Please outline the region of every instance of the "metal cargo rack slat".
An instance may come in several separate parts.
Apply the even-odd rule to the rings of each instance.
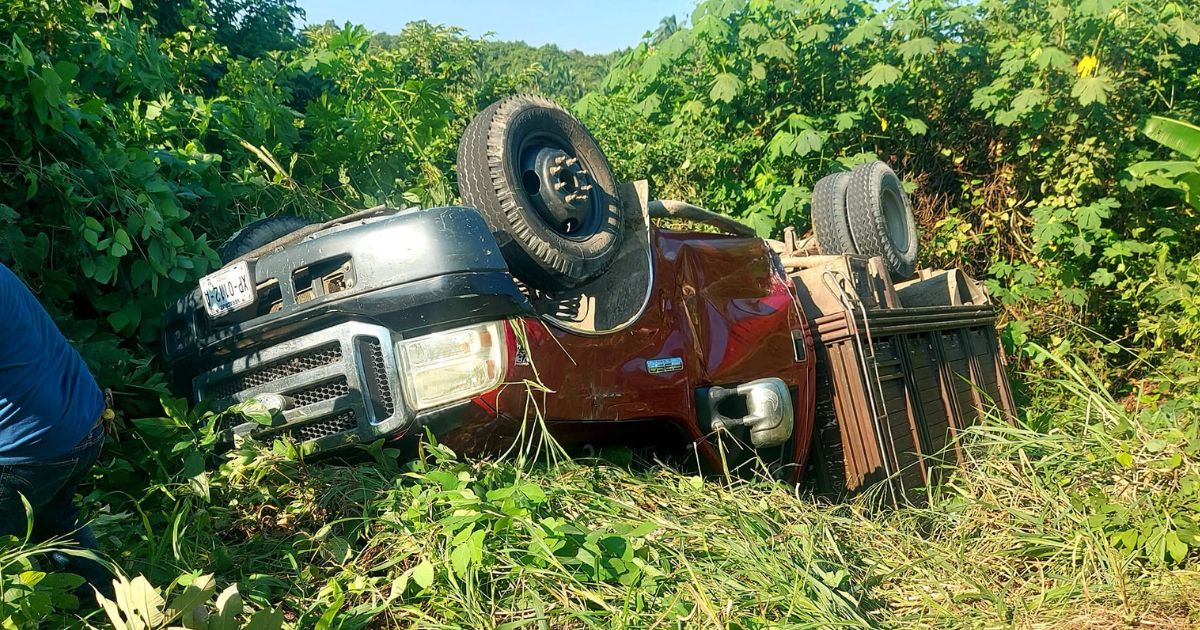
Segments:
[[[994,409],[1011,421],[1014,409],[1003,357],[995,332],[996,314],[981,286],[960,272],[923,271],[917,279],[893,286],[880,260],[854,256],[809,256],[791,274],[803,307],[813,326],[814,342],[818,354],[816,432],[808,477],[817,492],[841,497],[889,479],[888,498],[917,497],[919,489],[937,481],[941,470],[963,461],[957,434]]]

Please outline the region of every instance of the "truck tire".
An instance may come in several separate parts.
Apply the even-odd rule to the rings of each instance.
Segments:
[[[910,203],[896,174],[882,160],[859,165],[850,172],[846,201],[847,216],[853,242],[859,254],[873,257],[881,256],[894,279],[906,279],[914,273],[918,254],[918,237]]]
[[[813,190],[811,206],[811,219],[816,237],[819,252],[824,255],[858,254],[853,242],[847,218],[846,201],[846,194],[849,182],[849,173],[842,172],[829,175],[818,181]]]
[[[459,190],[465,203],[477,209],[488,223],[513,273],[531,287],[550,292],[577,287],[605,272],[620,247],[624,225],[615,179],[600,147],[582,123],[553,102],[537,96],[516,95],[502,99],[480,112],[469,124],[460,141],[457,159]]]
[[[227,264],[248,253],[301,228],[308,226],[310,222],[294,215],[280,215],[256,220],[243,227],[216,249],[222,264]]]

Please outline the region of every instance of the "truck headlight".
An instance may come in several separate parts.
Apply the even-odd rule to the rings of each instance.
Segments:
[[[402,382],[409,404],[416,410],[423,410],[476,395],[498,386],[503,379],[507,360],[507,340],[503,321],[468,326],[400,341],[397,345],[403,371]]]

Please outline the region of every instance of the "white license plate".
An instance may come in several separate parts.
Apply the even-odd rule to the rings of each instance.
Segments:
[[[244,261],[201,278],[199,283],[203,299],[204,307],[209,317],[215,318],[248,306],[254,303],[256,298],[255,285],[251,276],[248,263]]]

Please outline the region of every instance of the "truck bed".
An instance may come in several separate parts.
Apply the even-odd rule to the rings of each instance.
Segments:
[[[791,274],[812,327],[817,359],[816,429],[807,478],[815,492],[841,497],[886,481],[885,497],[891,501],[919,496],[921,488],[936,482],[949,466],[963,463],[958,433],[990,414],[1010,422],[1014,409],[1003,356],[995,331],[996,313],[981,286],[960,272],[925,271],[915,280],[894,287],[878,261],[853,256],[809,257]]]

